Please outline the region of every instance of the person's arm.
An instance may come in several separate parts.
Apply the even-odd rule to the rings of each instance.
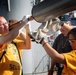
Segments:
[[[31,47],[31,40],[29,36],[28,35],[29,31],[30,33],[29,25],[26,25],[24,28],[26,29],[26,33],[21,30],[20,29],[19,35],[22,41],[23,40],[24,41],[22,47],[22,49],[30,49]]]
[[[66,63],[65,59],[63,54],[59,54],[55,49],[51,47],[43,37],[45,36],[42,36],[42,32],[41,29],[35,34],[39,35],[37,37],[34,35],[32,34],[34,33],[30,33],[29,37],[30,35],[30,39],[31,38],[37,42],[38,43],[42,44],[42,45],[49,56],[54,60],[59,63],[64,63],[62,64]],[[72,28],[71,26],[65,24],[63,25],[62,25],[66,32],[68,33]],[[36,37],[36,38],[35,39],[35,37]]]
[[[56,64],[54,60],[51,60],[51,67],[49,71],[48,70],[48,75],[53,75],[53,71],[55,64]],[[59,36],[57,36],[54,42],[52,47],[57,50],[58,45],[60,37],[59,39]]]
[[[45,50],[50,57],[54,60],[59,63],[64,63],[62,64],[66,63],[65,59],[63,54],[59,54],[56,50],[49,45],[45,39],[42,41],[42,44]],[[65,23],[64,24],[62,27],[66,30],[65,31],[67,34],[73,27],[70,26]]]
[[[19,30],[27,23],[23,22],[18,22],[17,25],[18,23],[17,27],[13,28],[10,32],[5,35],[0,36],[0,45],[1,45],[10,41],[11,41],[16,38],[19,33]]]
[[[51,58],[53,60],[59,63],[63,63],[64,64],[66,62],[64,57],[63,54],[59,54],[56,50],[49,45],[45,39],[42,41],[42,44],[44,48],[47,53]]]
[[[48,75],[53,75],[53,70],[55,65],[55,61],[53,60],[51,60],[51,67],[49,71],[48,70]]]

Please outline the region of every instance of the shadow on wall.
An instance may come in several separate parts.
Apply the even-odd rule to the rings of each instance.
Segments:
[[[9,18],[7,17],[8,11],[8,4],[7,0],[0,0],[0,15],[6,17],[4,18]],[[6,14],[5,15],[5,13],[6,13]]]

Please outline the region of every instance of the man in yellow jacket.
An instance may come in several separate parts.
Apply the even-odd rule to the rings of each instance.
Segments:
[[[15,24],[18,24],[16,27],[9,31],[9,25],[6,20],[3,16],[0,16],[0,35],[1,33],[0,40],[0,57],[1,61],[0,62],[0,75],[21,75],[22,71],[22,66],[20,58],[21,58],[22,49],[30,49],[31,47],[31,41],[28,35],[29,29],[29,25],[26,26],[26,32],[25,34],[22,30],[21,32],[21,28],[25,26],[27,22],[26,20],[24,21],[20,21],[17,23]],[[4,51],[6,51],[6,52],[3,56]],[[20,57],[19,55],[20,52]]]

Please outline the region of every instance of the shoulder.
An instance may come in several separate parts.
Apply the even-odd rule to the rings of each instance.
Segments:
[[[70,64],[71,59],[73,62],[76,62],[76,50],[73,50],[67,53],[63,53],[64,56],[67,62],[68,60]]]
[[[64,35],[63,34],[59,34],[58,37],[64,37]]]
[[[63,37],[64,37],[63,34],[59,34],[56,38],[56,40],[60,40],[62,36]]]

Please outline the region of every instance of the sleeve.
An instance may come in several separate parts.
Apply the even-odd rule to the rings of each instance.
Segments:
[[[76,69],[76,51],[74,50],[68,53],[65,53],[63,54],[65,58],[66,62],[66,64],[67,68],[75,70],[73,69]]]

